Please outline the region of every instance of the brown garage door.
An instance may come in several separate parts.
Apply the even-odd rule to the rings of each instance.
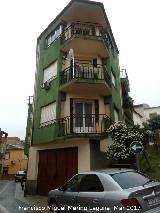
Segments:
[[[53,150],[39,151],[39,162],[38,167],[37,188],[37,193],[41,195],[47,195],[48,191],[62,185],[70,178],[75,174],[78,172],[78,148],[68,148],[64,149],[59,149]]]

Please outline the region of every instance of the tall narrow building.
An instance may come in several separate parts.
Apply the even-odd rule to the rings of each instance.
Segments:
[[[49,190],[61,185],[77,172],[101,168],[105,168],[109,165],[105,155],[106,147],[110,142],[105,133],[110,124],[115,121],[123,120],[122,111],[122,106],[120,72],[118,57],[118,50],[103,4],[98,2],[83,0],[72,0],[45,30],[41,34],[37,40],[36,65],[36,72],[33,104],[29,103],[29,115],[26,138],[26,144],[29,145],[29,153],[28,173],[26,187],[26,193],[31,193],[46,194]]]

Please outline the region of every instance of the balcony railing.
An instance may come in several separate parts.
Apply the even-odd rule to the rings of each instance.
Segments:
[[[123,69],[120,71],[120,75],[121,81],[124,86],[125,90],[129,92],[130,91],[129,82],[128,76],[126,70],[127,69]]]
[[[111,38],[108,32],[101,26],[93,24],[83,23],[79,23],[80,22],[76,23],[72,23],[69,27],[66,28],[62,34],[61,40],[62,38],[62,43],[66,42],[68,40],[74,36],[78,36],[89,37],[87,36],[93,37],[99,39],[103,41],[107,49],[113,48],[113,44],[111,40]]]
[[[62,37],[62,41],[64,42],[71,38],[74,35],[86,36],[90,36],[101,37],[102,36],[102,32],[103,28],[100,26],[95,25],[95,24],[79,23],[73,23],[68,27],[66,28]]]
[[[74,79],[98,80],[105,80],[109,86],[110,88],[111,86],[111,80],[109,75],[106,69],[101,65],[97,65],[97,67],[92,66],[94,65],[84,64],[76,64],[73,66],[71,66],[61,72],[60,76],[61,82],[60,81],[61,85],[62,85],[69,82],[70,81]]]
[[[121,69],[120,74],[120,76],[123,80],[123,78],[128,79],[128,75],[127,74],[126,69]]]
[[[58,121],[59,123],[59,136],[63,136],[75,134],[104,134],[113,122],[107,115],[103,114],[96,115],[96,114],[78,115],[74,115],[76,114],[62,118]]]

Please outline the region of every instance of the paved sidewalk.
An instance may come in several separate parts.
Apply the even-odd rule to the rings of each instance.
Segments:
[[[17,183],[16,184],[15,198],[23,202],[29,206],[27,207],[32,207],[33,211],[38,212],[48,213],[49,211],[47,205],[47,198],[46,196],[32,195],[34,196],[28,195],[24,197],[24,192],[21,187],[21,184],[19,182]]]

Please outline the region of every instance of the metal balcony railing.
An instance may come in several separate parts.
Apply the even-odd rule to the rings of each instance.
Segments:
[[[121,69],[120,74],[120,78],[123,78],[128,79],[128,75],[127,74],[126,69]]]
[[[73,66],[71,66],[64,70],[60,73],[60,77],[61,81],[60,80],[61,85],[65,84],[74,79],[99,80],[105,80],[107,84],[111,87],[111,79],[105,67],[101,65],[97,65],[97,67],[92,66],[94,65],[84,64],[76,64]]]
[[[74,134],[104,134],[113,122],[107,115],[103,114],[96,115],[96,114],[77,115],[73,114],[74,115],[69,116],[59,119],[59,136],[64,136]]]
[[[102,35],[103,28],[100,26],[93,24],[83,23],[79,23],[79,22],[77,23],[73,23],[68,27],[65,29],[62,37],[62,41],[64,42],[71,38],[71,37],[75,35],[86,36],[90,36],[101,37]]]
[[[107,30],[102,27],[102,26],[90,23],[83,23],[77,22],[79,23],[72,23],[69,27],[65,28],[63,33],[61,35],[61,40],[62,44],[69,40],[70,39],[74,36],[78,36],[82,37],[82,36],[88,39],[90,39],[92,37],[99,39],[97,40],[102,40],[104,44],[107,49],[114,49],[114,46],[110,35],[107,31]]]
[[[126,70],[127,69],[122,69],[120,72],[121,83],[124,85],[125,90],[129,92],[130,91],[129,80]]]

